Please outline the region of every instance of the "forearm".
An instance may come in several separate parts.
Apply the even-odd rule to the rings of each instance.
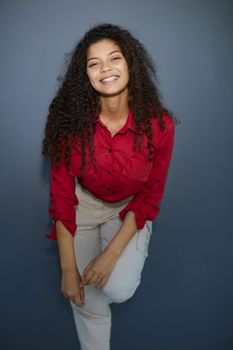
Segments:
[[[137,231],[137,226],[136,224],[134,212],[130,211],[125,215],[125,217],[120,228],[114,237],[105,250],[114,255],[118,257],[120,256],[128,242],[134,235]]]
[[[73,237],[65,227],[60,220],[56,222],[57,240],[59,253],[60,261],[60,265],[62,270],[73,270],[77,269],[77,267],[75,257],[74,246]]]

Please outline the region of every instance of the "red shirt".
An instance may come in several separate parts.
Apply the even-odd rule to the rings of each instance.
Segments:
[[[87,151],[86,158],[86,171],[84,176],[81,175],[81,153],[77,142],[71,151],[70,167],[67,172],[64,161],[61,161],[57,170],[51,162],[51,171],[50,194],[51,204],[49,211],[53,221],[52,227],[47,237],[51,239],[56,239],[56,229],[55,222],[59,219],[73,236],[77,230],[76,219],[76,211],[75,206],[80,203],[75,193],[75,177],[77,177],[79,183],[93,194],[97,198],[109,202],[115,202],[134,196],[118,215],[123,220],[125,215],[129,210],[135,213],[136,224],[138,229],[143,228],[146,220],[154,220],[160,210],[158,204],[162,197],[164,192],[166,179],[173,149],[175,130],[173,118],[169,115],[163,114],[163,119],[165,123],[165,130],[160,130],[157,118],[152,118],[153,140],[153,160],[149,162],[147,157],[148,153],[147,140],[146,134],[143,137],[142,147],[144,154],[140,151],[133,149],[133,138],[136,131],[133,116],[131,111],[129,111],[128,118],[125,125],[112,137],[110,132],[98,117],[94,139],[96,163],[95,167],[89,160],[90,158]]]

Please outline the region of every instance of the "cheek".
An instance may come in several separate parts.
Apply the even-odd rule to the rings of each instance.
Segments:
[[[129,72],[127,63],[125,63],[123,67],[125,75],[128,77],[129,77]]]
[[[125,70],[125,78],[128,82],[129,80],[129,72],[127,68]]]
[[[91,85],[95,84],[96,76],[95,74],[88,72],[87,71],[87,76],[91,84]]]

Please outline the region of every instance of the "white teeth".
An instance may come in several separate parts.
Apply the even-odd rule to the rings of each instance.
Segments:
[[[107,78],[101,80],[101,82],[106,82],[115,80],[119,78],[118,76],[111,76]]]

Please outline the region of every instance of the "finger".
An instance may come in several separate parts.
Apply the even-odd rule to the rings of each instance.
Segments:
[[[88,268],[88,265],[85,269],[85,272],[83,272],[82,277],[83,278],[84,278],[91,272],[92,273],[96,273],[96,271],[94,267],[93,268],[93,264],[91,264]]]
[[[104,277],[102,277],[98,282],[95,287],[98,288],[99,288],[103,287]]]
[[[97,288],[102,288],[103,287],[102,280],[101,280],[94,286]]]
[[[72,298],[71,297],[72,302],[78,306],[82,307],[84,305],[81,299],[81,295],[79,295],[81,294],[77,295]]]
[[[98,273],[96,273],[94,277],[92,279],[91,283],[96,285],[100,283],[100,282],[104,277],[105,276],[101,273],[96,274]]]
[[[85,269],[85,273],[84,271],[81,277],[83,282],[87,282],[85,281],[89,278],[87,277],[90,277],[90,271],[91,271],[88,267]]]
[[[90,284],[94,281],[95,276],[95,272],[91,270],[89,270],[86,274],[86,275],[82,277],[83,281],[83,282],[85,285]]]
[[[86,282],[82,279],[80,282],[80,286],[79,284],[80,288],[84,287],[85,283]]]
[[[96,286],[100,284],[103,279],[103,276],[101,275],[99,275],[98,278],[97,277],[93,283],[93,284],[97,285]]]
[[[72,300],[74,304],[80,307],[82,307],[84,305],[79,298],[75,297],[77,298],[75,298]]]
[[[85,268],[83,271],[83,274],[82,275],[84,276],[92,265],[93,265],[93,261],[89,262],[89,263]]]
[[[80,287],[80,298],[82,303],[85,304],[85,294],[84,287]]]
[[[106,283],[108,279],[108,277],[105,277],[101,279],[101,280],[96,287],[96,288],[100,288],[104,286]]]

